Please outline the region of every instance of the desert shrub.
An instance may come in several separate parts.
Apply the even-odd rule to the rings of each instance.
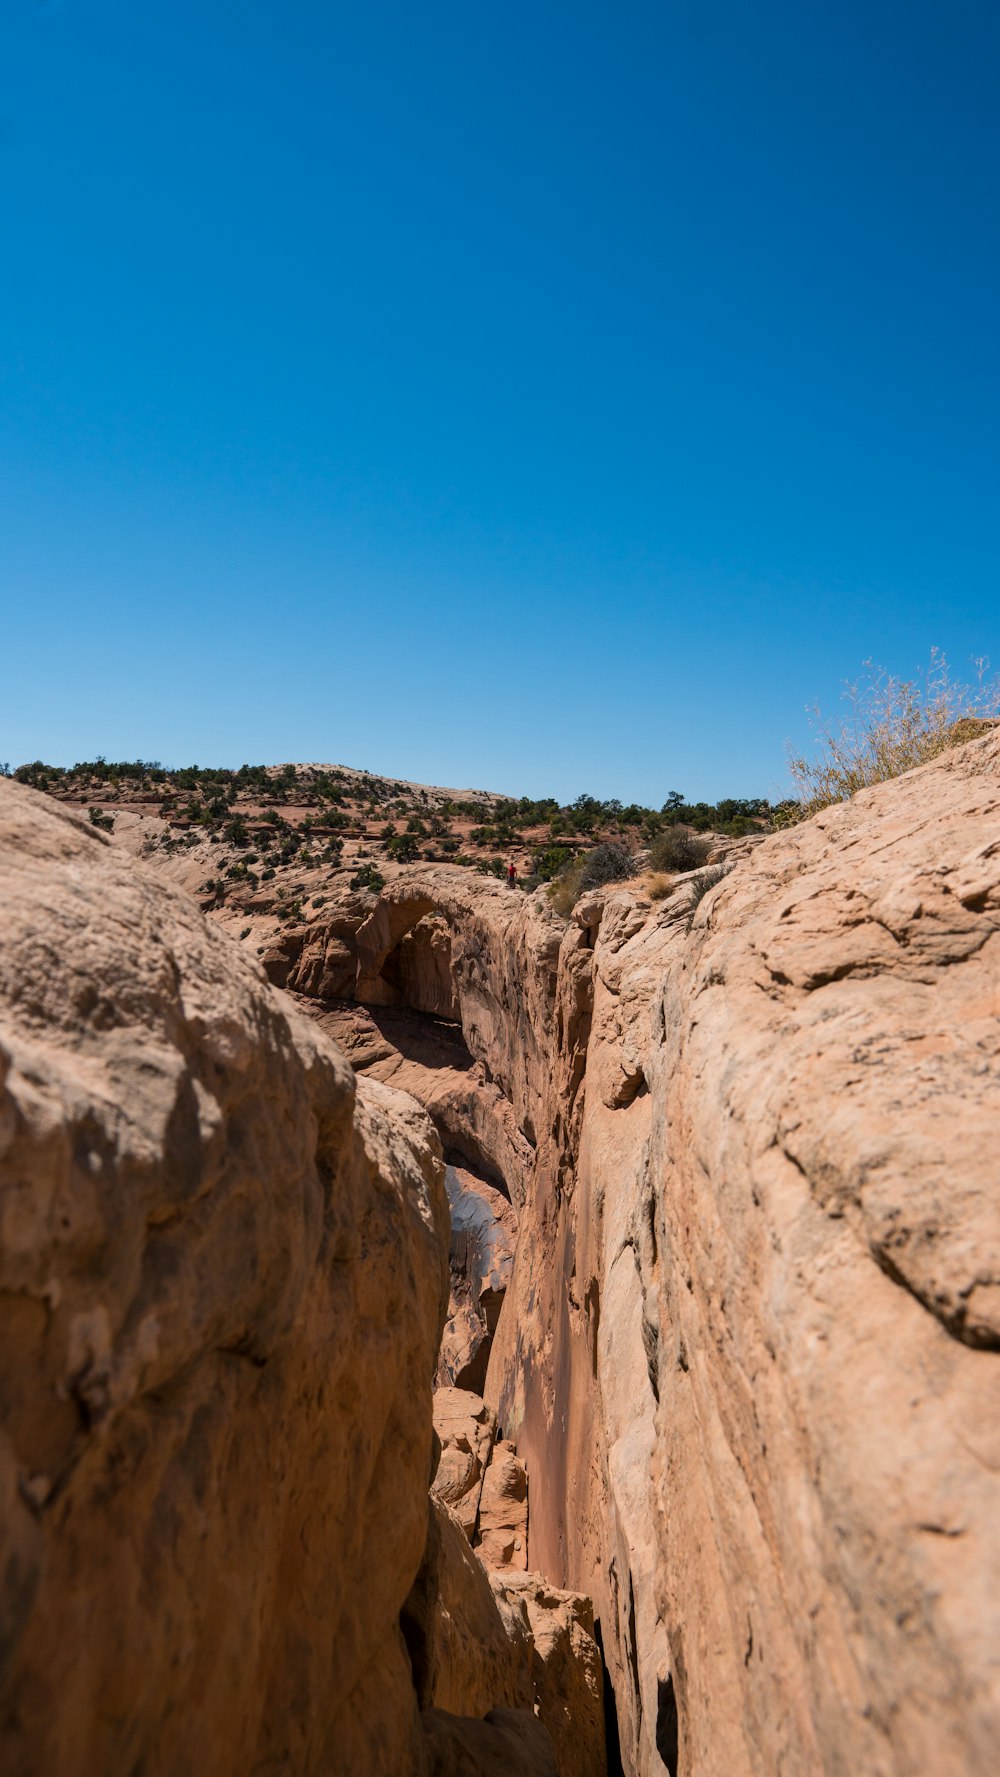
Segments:
[[[646,880],[646,890],[651,900],[655,902],[664,899],[673,891],[674,883],[670,876],[662,874],[653,874]]]
[[[976,661],[977,683],[971,687],[952,680],[945,654],[933,648],[928,669],[920,679],[903,680],[868,661],[864,663],[864,677],[858,683],[845,685],[844,696],[850,712],[836,729],[824,724],[817,708],[811,712],[819,738],[819,751],[814,759],[792,753],[788,761],[803,816],[848,799],[860,789],[894,778],[987,731],[988,726],[1000,713],[1000,677],[987,678],[988,660]]]
[[[100,807],[89,807],[89,818],[92,825],[99,829],[106,831],[113,831],[114,821],[114,816],[105,813]]]
[[[624,879],[632,875],[635,861],[627,848],[611,841],[572,859],[549,885],[549,899],[556,911],[567,918],[582,894],[611,881]]]
[[[350,880],[351,889],[367,889],[378,894],[384,885],[385,880],[374,863],[368,862],[360,866]]]
[[[388,840],[386,848],[389,857],[400,863],[413,862],[419,855],[420,848],[415,834],[409,831]]]
[[[51,776],[64,776],[63,768],[48,766],[43,761],[37,760],[35,762],[18,765],[13,774],[16,781],[41,789],[46,787]]]
[[[711,847],[711,841],[685,825],[672,825],[664,828],[653,838],[650,848],[649,860],[651,868],[656,872],[669,872],[678,873],[696,869],[705,863]]]
[[[540,850],[534,855],[532,873],[540,881],[551,881],[566,867],[573,857],[573,852],[564,846],[553,845]]]
[[[580,882],[581,892],[587,891],[612,881],[628,879],[634,872],[633,854],[624,846],[614,842],[606,842],[587,853],[584,858]]]

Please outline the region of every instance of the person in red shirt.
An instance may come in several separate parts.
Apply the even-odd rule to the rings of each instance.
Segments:
[[[507,878],[508,886],[512,888],[516,885],[516,869],[513,860],[511,860],[508,867]]]

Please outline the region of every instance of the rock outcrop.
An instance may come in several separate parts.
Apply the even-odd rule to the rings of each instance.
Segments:
[[[30,792],[2,785],[0,984],[0,1388],[4,1409],[1,1765],[12,1776],[262,1770],[402,1772],[423,1764],[423,1741],[399,1617],[423,1551],[431,1454],[430,1382],[444,1307],[447,1212],[435,1139],[422,1110],[374,1082],[357,1085],[345,1061],[180,894],[126,863],[94,830]]]
[[[49,1176],[82,1178],[69,1195],[19,1197],[4,1256],[8,1350],[31,1355],[6,1365],[11,1431],[8,1644],[31,1675],[57,1629],[53,1556],[86,1579],[78,1595],[135,1599],[140,1634],[101,1704],[101,1734],[114,1737],[127,1684],[175,1748],[234,1659],[224,1636],[188,1723],[155,1706],[143,1654],[165,1632],[186,1694],[202,1605],[189,1568],[158,1629],[142,1586],[189,1517],[170,1511],[174,1468],[193,1437],[178,1401],[213,1410],[198,1447],[244,1538],[250,1509],[232,1467],[265,1399],[275,1401],[267,1532],[286,1553],[268,1595],[256,1559],[230,1580],[228,1527],[215,1565],[250,1623],[266,1596],[293,1638],[325,1567],[324,1523],[361,1550],[370,1507],[390,1545],[372,1595],[316,1617],[370,1650],[350,1689],[330,1678],[321,1727],[295,1747],[290,1770],[317,1770],[327,1731],[359,1732],[370,1682],[392,1699],[365,1770],[429,1758],[435,1771],[603,1771],[600,1646],[613,1689],[622,1764],[629,1777],[924,1777],[988,1777],[1000,1732],[1000,1206],[995,1185],[1000,1076],[1000,734],[995,732],[783,834],[726,851],[722,875],[694,871],[656,904],[629,887],[591,893],[564,922],[546,901],[445,866],[398,870],[378,895],[345,893],[264,952],[265,969],[308,1010],[318,1035],[243,964],[241,1014],[218,1014],[202,974],[227,1002],[230,950],[216,952],[196,915],[119,866],[124,900],[106,928],[102,888],[66,919],[61,900],[87,889],[100,839],[61,819],[47,833],[66,869],[58,893],[41,883],[45,919],[14,933],[15,976],[0,976],[21,1058],[7,1062],[1,1129],[29,1130]],[[361,1320],[385,1439],[409,1438],[404,1477],[383,1475],[364,1382],[342,1383],[351,1462],[338,1445],[326,1518],[295,1456],[301,1437],[327,1449],[308,1407],[335,1314],[369,1301],[368,1264],[390,1267]],[[428,1534],[430,1332],[394,1348],[418,1292],[444,1315],[439,1178],[421,1113],[386,1089],[401,1087],[430,1114],[449,1160],[499,1196],[452,1247],[451,1338],[439,1379],[481,1384],[436,1396],[441,1455]],[[115,949],[187,919],[205,956],[189,985],[179,940],[152,979],[167,1011],[150,1028]],[[272,1636],[254,1668],[246,1757],[278,1759],[271,1725],[288,1711],[287,1668]],[[112,1577],[89,1572],[95,1525],[135,1472],[142,1519]],[[310,1644],[297,1720],[311,1721],[333,1641]],[[53,1665],[66,1696],[82,1697],[96,1680],[63,1651]],[[97,968],[73,969],[90,922],[108,935]],[[45,1677],[22,1690],[37,1725],[55,1705]],[[331,1032],[364,1077],[356,1111]],[[271,1176],[270,1192],[240,1192],[240,1166]],[[113,1632],[97,1607],[94,1647]]]
[[[442,1385],[478,1392],[484,1385],[489,1355],[513,1264],[517,1229],[517,1214],[504,1194],[465,1167],[448,1165],[445,1174],[451,1225],[449,1264],[451,1284],[448,1312],[439,1357],[438,1378]]]
[[[565,1722],[563,1649],[584,1604],[562,1600],[563,1636],[490,1581],[461,1522],[427,1492],[435,1461],[431,1385],[447,1302],[449,1222],[439,1141],[423,1109],[376,1080],[357,1080],[339,1050],[174,888],[128,862],[94,829],[30,791],[0,784],[0,1342],[0,1763],[10,1777],[172,1777],[270,1771],[341,1777],[467,1777],[499,1769],[571,1777],[576,1743]],[[487,1472],[496,1424],[482,1403],[481,1471]]]
[[[1000,1367],[995,1307],[1000,1255],[996,1161],[1000,1106],[1000,737],[994,735],[759,845],[700,900],[689,881],[653,910],[625,892],[577,909],[577,922],[594,951],[585,1099],[571,1192],[554,1213],[549,1181],[522,1206],[519,1250],[485,1393],[526,1456],[533,1483],[528,1562],[593,1593],[612,1669],[628,1768],[691,1773],[987,1773],[1000,1727],[997,1665],[1000,1583]],[[579,939],[567,933],[559,973],[574,996]]]
[[[628,889],[592,894],[564,924],[544,902],[444,867],[400,873],[344,939],[355,966],[351,993],[381,1015],[446,1004],[439,973],[444,940],[416,943],[404,972],[400,948],[423,921],[447,926],[454,1005],[470,1060],[459,1092],[390,1044],[376,1067],[400,1080],[457,1136],[474,1126],[477,1164],[501,1171],[518,1217],[517,1248],[484,1382],[485,1399],[530,1477],[527,1566],[592,1596],[615,1693],[626,1770],[644,1774],[789,1773],[986,1774],[1000,1726],[996,1665],[1000,1486],[998,1371],[1000,1264],[997,1206],[1000,735],[994,733],[785,833],[728,852],[722,881],[695,871],[655,906]],[[289,984],[302,987],[304,964],[291,960]]]

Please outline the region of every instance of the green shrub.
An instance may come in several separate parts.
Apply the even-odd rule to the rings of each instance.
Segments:
[[[635,866],[632,854],[626,847],[615,842],[607,842],[585,854],[580,881],[581,892],[585,892],[615,880],[624,880],[633,875]]]
[[[680,873],[695,869],[704,864],[712,847],[712,840],[696,833],[687,825],[672,825],[666,827],[653,838],[650,848],[650,866],[654,871]]]
[[[556,845],[547,847],[536,853],[533,859],[533,874],[542,882],[552,881],[566,867],[573,857],[573,852],[565,847]]]
[[[420,848],[417,837],[414,833],[409,831],[390,839],[387,843],[386,849],[389,857],[400,863],[413,862],[419,855]]]
[[[362,865],[355,873],[350,880],[350,886],[352,890],[365,889],[377,893],[384,887],[385,879],[379,871],[374,863],[369,862]]]

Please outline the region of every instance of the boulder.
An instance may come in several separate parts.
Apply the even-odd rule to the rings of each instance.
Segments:
[[[435,1389],[433,1407],[434,1428],[440,1443],[440,1458],[432,1484],[433,1491],[457,1516],[471,1543],[476,1533],[483,1482],[490,1460],[496,1432],[496,1418],[480,1397],[468,1391],[449,1387]]]
[[[530,1710],[493,1709],[481,1720],[460,1719],[436,1710],[428,1711],[422,1719],[430,1756],[430,1777],[560,1777],[550,1736],[544,1726]]]
[[[528,1531],[528,1481],[526,1468],[511,1440],[500,1440],[494,1445],[490,1463],[484,1475],[479,1506],[477,1548],[480,1557],[488,1567],[525,1569],[527,1565]]]
[[[517,1226],[516,1211],[503,1193],[464,1167],[447,1165],[445,1179],[451,1215],[451,1237],[449,1257],[451,1284],[449,1304],[439,1359],[437,1378],[440,1383],[479,1393],[485,1384],[489,1354],[514,1260]]]

